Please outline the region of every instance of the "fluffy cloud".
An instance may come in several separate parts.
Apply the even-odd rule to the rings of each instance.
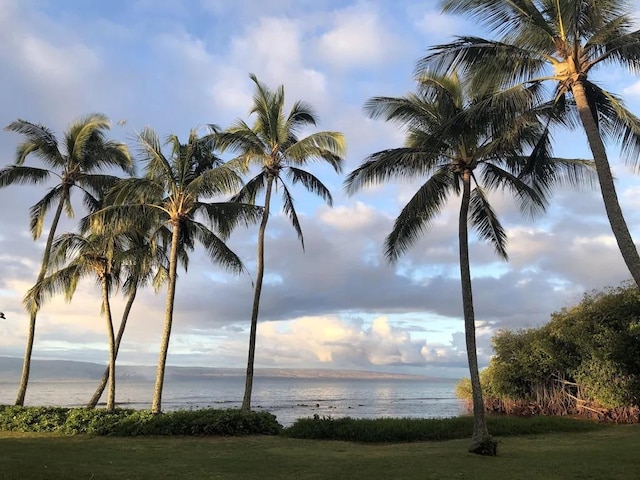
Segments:
[[[292,359],[300,359],[300,352],[304,352],[303,362],[317,366],[326,365],[339,365],[345,368],[366,368],[405,365],[426,365],[427,360],[422,353],[430,350],[425,341],[413,341],[409,332],[392,326],[387,317],[376,317],[369,327],[356,320],[344,320],[338,317],[305,317],[286,322],[270,322],[261,324],[258,333],[261,340],[259,358],[260,363],[267,365],[291,365]]]
[[[318,51],[327,63],[341,69],[357,69],[370,66],[383,64],[398,48],[398,42],[391,33],[386,30],[385,25],[378,13],[370,4],[363,3],[340,10],[334,14],[334,23],[331,29],[320,37],[318,44]]]
[[[460,16],[443,15],[437,10],[430,8],[431,5],[420,4],[420,8],[413,6],[410,10],[410,14],[414,20],[414,24],[418,31],[433,41],[448,41],[454,36],[468,29],[467,23]]]

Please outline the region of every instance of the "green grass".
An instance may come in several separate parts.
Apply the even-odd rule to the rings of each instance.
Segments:
[[[481,457],[467,453],[468,439],[429,443],[366,444],[337,441],[305,440],[282,437],[229,437],[223,438],[201,437],[103,437],[82,435],[62,436],[56,434],[0,432],[0,476],[1,480],[28,479],[141,479],[177,478],[184,479],[349,479],[494,480],[531,479],[560,480],[579,478],[585,480],[636,479],[640,472],[640,425],[611,426],[588,432],[559,433],[500,438],[499,457]]]

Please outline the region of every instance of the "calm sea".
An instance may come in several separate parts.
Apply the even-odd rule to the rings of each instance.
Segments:
[[[302,417],[319,416],[366,418],[393,417],[432,418],[458,416],[465,413],[464,405],[455,397],[454,391],[457,380],[440,380],[322,379],[260,377],[255,379],[252,403],[253,410],[268,411],[276,415],[280,423],[286,426]],[[163,394],[163,410],[206,408],[231,408],[240,406],[244,387],[244,377],[215,377],[207,380],[166,382]],[[96,387],[96,382],[33,382],[29,384],[26,405],[82,406],[87,402]],[[144,409],[150,407],[154,383],[145,383],[121,381],[117,385],[116,402],[123,407]],[[12,404],[15,399],[17,384],[0,383],[0,404]]]

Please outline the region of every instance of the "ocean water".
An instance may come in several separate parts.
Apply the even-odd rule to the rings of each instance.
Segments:
[[[259,411],[268,411],[276,415],[279,422],[285,426],[292,424],[298,418],[319,416],[366,418],[395,417],[430,418],[452,417],[466,413],[463,403],[456,398],[454,393],[457,380],[349,379],[259,377],[254,380],[252,408]],[[244,390],[244,377],[213,377],[207,380],[187,381],[166,381],[162,401],[163,410],[192,409],[211,407],[216,408],[232,408],[240,406]],[[96,389],[96,382],[30,382],[25,405],[83,406]],[[119,381],[116,386],[116,402],[123,407],[141,409],[150,408],[153,391],[153,382],[144,382]],[[15,399],[17,384],[0,383],[0,404],[12,404]]]

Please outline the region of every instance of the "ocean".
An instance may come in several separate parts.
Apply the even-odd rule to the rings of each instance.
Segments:
[[[257,377],[254,381],[252,408],[257,411],[272,412],[283,426],[291,425],[296,419],[317,415],[334,417],[372,418],[389,417],[436,418],[450,417],[465,414],[464,404],[456,398],[454,393],[457,380],[449,379],[411,380],[397,379],[298,378],[278,377]],[[212,377],[206,380],[184,380],[165,382],[162,402],[163,410],[214,408],[235,408],[240,406],[244,390],[244,377]],[[96,382],[76,381],[63,382],[45,381],[34,381],[29,384],[25,405],[82,406],[88,401],[96,387]],[[142,409],[150,408],[153,391],[153,382],[119,381],[116,386],[116,401],[120,407]],[[0,404],[10,404],[14,403],[17,387],[16,383],[0,383]]]

